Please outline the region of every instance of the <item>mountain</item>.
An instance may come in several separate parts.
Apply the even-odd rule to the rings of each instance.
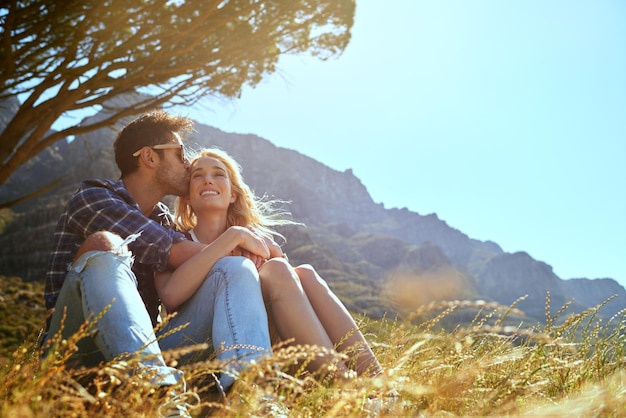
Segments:
[[[608,318],[626,307],[626,290],[613,279],[583,279],[563,280],[556,276],[548,264],[535,260],[525,252],[505,253],[495,242],[475,240],[448,225],[435,214],[424,215],[404,209],[388,208],[373,201],[366,188],[350,169],[340,173],[294,150],[277,147],[269,141],[258,136],[227,133],[199,122],[187,143],[195,149],[214,145],[229,152],[242,166],[245,180],[257,194],[264,194],[290,202],[287,208],[295,220],[305,223],[306,227],[285,227],[281,230],[287,238],[285,249],[293,263],[310,263],[320,272],[351,310],[375,317],[405,315],[430,302],[444,300],[487,300],[507,306],[513,303],[526,314],[525,320],[533,323],[545,321],[546,296],[549,292],[551,315],[570,302],[567,312],[578,312],[600,304],[617,294],[600,312]],[[58,178],[62,179],[60,185],[53,191],[12,208],[15,218],[0,236],[0,275],[18,276],[30,281],[43,279],[54,226],[64,204],[81,179],[96,177],[119,178],[119,173],[114,162],[112,147],[115,130],[126,123],[127,119],[113,129],[102,129],[74,139],[57,143],[21,167],[0,189],[0,202],[9,200]],[[9,104],[0,108],[0,124],[6,124],[7,113],[16,107]]]

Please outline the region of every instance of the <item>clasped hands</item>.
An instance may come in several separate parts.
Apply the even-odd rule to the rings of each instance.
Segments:
[[[268,260],[275,257],[280,257],[287,258],[280,246],[276,243],[272,237],[265,234],[250,225],[247,229],[250,235],[248,238],[251,242],[246,239],[246,244],[254,244],[245,246],[240,245],[236,247],[231,251],[230,255],[235,256],[242,256],[252,260],[258,270]],[[262,248],[261,251],[252,250],[252,248]],[[270,256],[264,256],[268,254]]]

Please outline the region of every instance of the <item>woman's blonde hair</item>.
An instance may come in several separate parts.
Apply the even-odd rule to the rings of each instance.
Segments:
[[[233,226],[251,226],[268,236],[274,235],[283,236],[271,228],[276,226],[299,223],[289,220],[290,214],[279,207],[289,202],[280,200],[270,200],[265,197],[257,197],[244,181],[239,163],[226,152],[218,148],[207,148],[200,151],[191,162],[191,170],[198,160],[205,157],[215,158],[224,164],[227,171],[232,191],[236,196],[236,200],[228,207],[227,222],[227,228]],[[176,202],[175,221],[178,228],[183,231],[189,231],[197,225],[197,218],[187,198],[179,197]]]

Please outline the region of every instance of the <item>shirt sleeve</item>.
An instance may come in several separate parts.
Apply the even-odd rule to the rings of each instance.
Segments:
[[[73,196],[68,205],[68,223],[70,228],[85,237],[97,231],[107,231],[115,233],[124,239],[132,234],[140,233],[139,237],[129,244],[136,262],[148,265],[154,270],[163,271],[167,266],[172,243],[179,241],[182,234],[166,227],[147,217],[141,212],[136,204],[130,203],[114,191],[105,187],[92,187],[83,189]]]

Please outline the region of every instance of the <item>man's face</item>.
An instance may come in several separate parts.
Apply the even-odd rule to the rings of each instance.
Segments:
[[[157,179],[166,194],[180,196],[184,196],[188,194],[189,190],[189,161],[185,158],[183,147],[176,147],[178,148],[163,149],[162,153],[163,155],[157,173]],[[172,144],[182,144],[179,134],[173,133],[172,138]]]

